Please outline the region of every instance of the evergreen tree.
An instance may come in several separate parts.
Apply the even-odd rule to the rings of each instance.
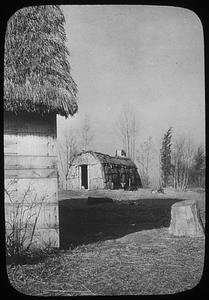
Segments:
[[[171,145],[172,131],[172,127],[170,127],[166,132],[163,137],[162,144],[162,146],[160,150],[161,168],[161,173],[162,183],[164,187],[168,185],[169,181],[169,177],[171,173]]]
[[[190,172],[190,185],[195,186],[201,186],[203,187],[205,183],[205,157],[204,150],[202,146],[199,146],[197,149],[193,159],[193,165]]]
[[[197,150],[194,156],[194,169],[198,171],[204,168],[205,160],[204,150],[203,147],[199,146],[197,149]]]

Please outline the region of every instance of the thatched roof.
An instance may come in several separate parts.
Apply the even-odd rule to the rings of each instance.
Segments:
[[[70,66],[68,61],[69,53],[65,45],[66,37],[64,29],[64,16],[58,5],[50,5],[46,6],[35,6],[24,8],[18,11],[9,19],[5,39],[4,76],[4,110],[17,113],[21,111],[36,112],[43,114],[53,112],[64,116],[73,115],[77,110],[77,87],[70,73]]]

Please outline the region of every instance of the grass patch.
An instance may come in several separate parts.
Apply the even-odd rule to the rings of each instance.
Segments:
[[[135,295],[158,294],[170,294],[190,289],[194,287],[200,280],[203,268],[204,252],[204,238],[175,238],[168,235],[167,229],[163,228],[138,232],[119,239],[78,246],[72,250],[62,251],[58,254],[49,256],[45,261],[32,266],[28,265],[8,266],[8,272],[9,278],[14,288],[23,293],[30,295],[52,296],[97,295]]]
[[[79,199],[61,200],[59,205],[60,221],[60,231],[62,239],[62,245],[65,250],[60,250],[55,253],[50,253],[40,261],[34,261],[33,266],[27,261],[17,265],[8,264],[7,269],[8,276],[13,287],[22,293],[27,295],[52,296],[106,295],[148,295],[171,294],[191,289],[198,284],[202,275],[204,263],[204,238],[176,237],[169,235],[168,228],[170,221],[170,213],[171,205],[177,201],[188,199],[196,199],[204,222],[204,194],[190,193],[155,196],[151,199],[149,194],[140,198],[139,194],[130,192],[131,198],[126,194],[112,193],[113,197],[108,193],[104,196],[114,199],[113,203],[102,203],[88,206],[86,197],[79,195]],[[101,196],[98,191],[96,196]]]
[[[76,246],[109,239],[115,239],[134,232],[139,231],[157,228],[169,227],[171,216],[171,206],[175,203],[184,199],[172,198],[167,198],[152,198],[120,201],[116,200],[112,203],[100,203],[92,205],[88,205],[85,198],[77,200],[80,202],[76,205],[77,199],[63,200],[59,202],[60,238],[61,248],[66,249]],[[202,216],[204,220],[203,212],[202,209]]]

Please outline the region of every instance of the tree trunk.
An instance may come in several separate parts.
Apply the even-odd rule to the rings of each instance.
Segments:
[[[197,237],[204,236],[204,232],[201,220],[199,216],[199,213],[196,201],[194,200],[187,200],[179,202],[178,202],[172,205],[171,212],[171,220],[169,229],[169,233],[174,235],[177,236],[188,236]]]

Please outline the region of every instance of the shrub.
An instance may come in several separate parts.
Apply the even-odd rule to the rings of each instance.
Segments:
[[[12,208],[9,212],[9,214],[5,216],[6,230],[6,253],[7,257],[16,257],[16,258],[30,254],[34,241],[34,236],[38,220],[43,203],[46,197],[41,197],[40,201],[37,201],[37,193],[32,198],[31,193],[30,185],[26,190],[20,200],[14,193],[14,189],[5,188],[5,194],[9,200],[9,204]],[[10,187],[14,186],[14,182],[10,182]]]

